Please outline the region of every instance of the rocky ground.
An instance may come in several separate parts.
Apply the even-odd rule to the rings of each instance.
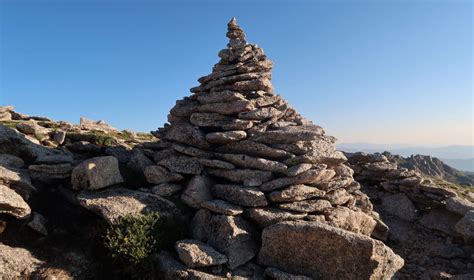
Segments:
[[[192,95],[179,100],[168,116],[168,123],[151,134],[118,131],[105,123],[82,119],[78,125],[19,114],[10,107],[0,107],[0,275],[6,279],[125,279],[124,265],[114,262],[103,243],[106,229],[120,223],[123,217],[136,216],[146,213],[158,213],[164,217],[183,217],[178,226],[189,229],[183,237],[172,234],[173,247],[152,254],[152,266],[158,270],[153,279],[389,279],[473,279],[474,205],[453,191],[423,177],[416,171],[401,167],[387,155],[344,154],[334,149],[335,138],[326,135],[323,129],[300,115],[280,96],[275,94],[271,82],[272,63],[258,46],[247,43],[244,32],[233,19],[228,25],[228,47],[219,52],[220,61],[213,67],[212,73],[199,79],[200,85],[191,89]],[[134,236],[125,236],[124,240],[132,242]]]

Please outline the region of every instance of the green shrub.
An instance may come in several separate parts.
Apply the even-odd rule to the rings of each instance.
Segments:
[[[131,277],[143,279],[153,278],[157,265],[153,263],[153,255],[163,249],[171,249],[176,241],[185,238],[187,233],[186,224],[181,216],[161,216],[157,213],[150,213],[146,214],[134,216],[129,215],[122,218],[108,228],[104,237],[105,246],[114,260],[122,264],[124,269],[124,273]]]

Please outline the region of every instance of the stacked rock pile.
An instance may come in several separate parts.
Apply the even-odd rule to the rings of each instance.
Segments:
[[[363,185],[364,193],[368,194],[375,203],[375,208],[382,216],[383,220],[391,229],[387,240],[393,247],[405,260],[407,264],[400,272],[407,279],[427,277],[426,279],[440,277],[441,274],[454,276],[471,278],[474,274],[465,274],[474,270],[473,262],[474,222],[474,204],[458,196],[453,190],[438,185],[431,179],[422,177],[418,172],[397,165],[397,158],[387,152],[382,153],[370,154],[361,153],[347,154],[349,164],[354,171],[354,178]],[[384,239],[388,237],[381,235]]]
[[[389,277],[403,265],[403,260],[382,243],[369,237],[380,224],[367,196],[360,191],[360,186],[352,177],[353,171],[344,164],[346,157],[334,148],[335,138],[326,135],[322,128],[303,118],[281,97],[275,94],[271,82],[272,62],[268,60],[261,48],[246,41],[244,33],[233,18],[228,24],[228,47],[219,52],[220,61],[213,67],[212,73],[199,79],[200,85],[191,89],[193,95],[178,101],[168,116],[169,123],[154,133],[162,141],[153,147],[157,151],[154,155],[155,165],[145,167],[146,181],[158,185],[152,189],[157,193],[179,192],[184,185],[181,197],[186,204],[196,209],[192,227],[194,240],[183,240],[175,245],[181,264],[169,256],[161,254],[161,262],[175,265],[161,265],[170,268],[165,274],[174,279],[198,274],[207,279],[232,275],[251,274],[266,267],[266,274],[291,273],[333,279],[344,277]],[[368,268],[341,265],[342,262],[354,262]],[[336,245],[331,240],[338,240]]]

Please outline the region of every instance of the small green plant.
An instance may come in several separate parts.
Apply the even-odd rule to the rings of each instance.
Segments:
[[[118,219],[116,223],[110,226],[107,230],[104,237],[105,246],[114,260],[122,264],[124,268],[124,273],[131,277],[143,279],[153,278],[157,266],[153,262],[152,255],[163,249],[168,249],[172,248],[175,242],[186,237],[186,231],[185,224],[182,217],[175,215],[165,215],[161,216],[155,212],[133,216],[129,215]]]

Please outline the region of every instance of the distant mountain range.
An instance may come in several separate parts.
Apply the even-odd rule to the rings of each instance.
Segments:
[[[412,155],[427,155],[441,159],[443,161],[450,166],[458,170],[463,171],[474,172],[474,146],[464,145],[456,145],[440,147],[425,147],[419,146],[399,145],[379,144],[357,143],[342,143],[337,145],[337,148],[342,151],[349,152],[355,152],[360,151],[370,153],[389,151],[391,153],[400,155],[404,157],[409,157]]]

